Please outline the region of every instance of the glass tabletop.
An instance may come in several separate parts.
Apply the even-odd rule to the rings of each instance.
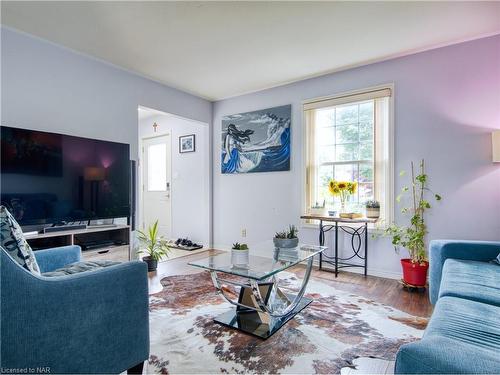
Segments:
[[[231,251],[209,256],[203,259],[197,261],[189,262],[189,265],[212,271],[216,271],[257,280],[263,280],[268,278],[281,271],[285,270],[318,254],[327,249],[326,247],[309,245],[300,245],[295,248],[269,248],[269,252],[264,255],[260,251],[259,255],[253,255],[250,248],[248,257],[242,254],[233,255]]]

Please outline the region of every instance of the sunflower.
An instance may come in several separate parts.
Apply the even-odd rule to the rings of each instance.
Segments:
[[[338,195],[341,193],[341,189],[339,188],[338,183],[334,180],[330,180],[328,186],[330,194],[334,195]]]
[[[356,193],[357,189],[358,182],[347,182],[347,185],[346,190],[351,194],[352,194]]]

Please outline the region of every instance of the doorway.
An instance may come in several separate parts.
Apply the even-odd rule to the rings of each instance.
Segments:
[[[142,216],[141,225],[143,230],[149,227],[158,221],[158,234],[166,238],[171,238],[172,228],[171,211],[171,138],[170,134],[165,134],[157,136],[142,138],[142,155],[141,159],[143,163],[142,168]]]
[[[137,211],[138,228],[144,230],[158,219],[160,235],[167,240],[188,239],[203,246],[202,250],[187,251],[172,247],[167,260],[205,250],[211,247],[211,165],[209,124],[142,106],[138,107],[138,166],[137,203],[136,207]],[[189,152],[180,148],[181,139],[190,136],[193,143],[193,149]]]

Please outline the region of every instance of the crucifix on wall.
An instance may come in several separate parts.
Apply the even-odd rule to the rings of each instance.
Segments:
[[[157,129],[159,125],[155,122],[154,121],[153,126],[152,124],[155,134],[157,131]]]

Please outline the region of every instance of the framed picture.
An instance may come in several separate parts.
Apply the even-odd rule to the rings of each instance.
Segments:
[[[179,153],[183,153],[194,152],[195,150],[195,136],[196,135],[192,134],[190,135],[180,136],[179,139]]]
[[[291,105],[269,108],[250,112],[228,115],[222,118],[222,126],[221,173],[226,174],[253,173],[262,172],[290,171],[290,153]]]

